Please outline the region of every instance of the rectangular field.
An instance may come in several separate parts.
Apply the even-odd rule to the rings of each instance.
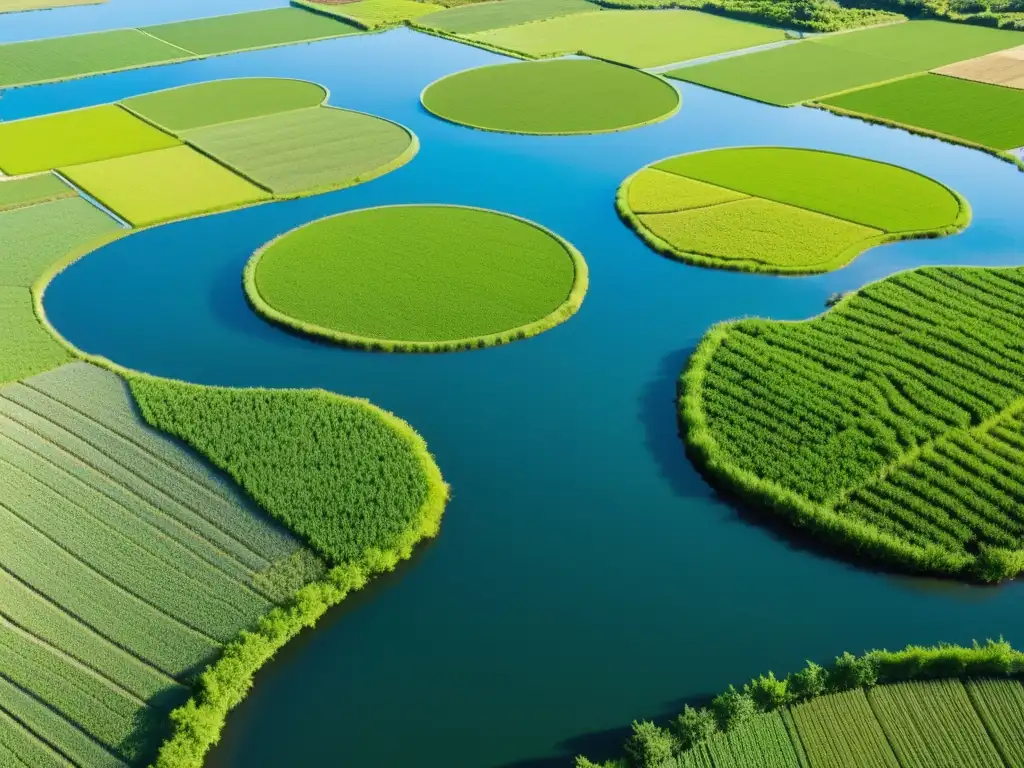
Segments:
[[[933,70],[934,73],[984,83],[1019,89],[1024,89],[1024,45],[1017,48],[999,52],[938,68]]]
[[[47,201],[74,196],[75,191],[53,174],[40,174],[25,178],[0,180],[0,211]]]
[[[177,147],[63,168],[61,172],[79,186],[134,226],[144,226],[187,216],[244,205],[270,198],[269,194],[188,146]]]
[[[790,712],[811,765],[833,768],[900,768],[900,764],[889,745],[885,734],[876,720],[863,690],[857,689],[843,693],[825,696],[793,707]]]
[[[0,45],[0,88],[77,77],[93,74],[149,65],[188,58],[188,54],[170,45],[133,29],[119,30]]]
[[[368,29],[375,29],[432,14],[442,7],[428,2],[416,0],[358,0],[339,4],[328,4],[313,2],[300,2],[292,3],[300,7],[312,8],[323,14],[327,14],[346,22],[353,22]]]
[[[0,0],[0,14],[32,10],[47,9],[83,5],[100,5],[108,0]]]
[[[798,758],[779,711],[757,716],[726,733],[713,736],[705,744],[715,768],[748,768],[755,765],[759,768],[800,768]]]
[[[194,54],[203,56],[282,45],[328,38],[357,33],[358,29],[339,20],[296,8],[288,7],[166,24],[143,28],[143,32]]]
[[[420,19],[419,23],[423,26],[454,34],[469,34],[553,18],[594,11],[600,7],[586,0],[493,0],[486,2],[439,11]]]
[[[466,35],[468,39],[537,57],[581,52],[588,55],[637,67],[652,67],[783,40],[785,33],[777,29],[689,10],[666,10],[662,11],[602,11],[584,13]]]
[[[966,683],[968,694],[988,732],[1007,765],[1015,767],[1024,765],[1024,739],[1020,738],[1024,731],[1024,687],[1019,680],[997,679],[989,680],[971,680]]]
[[[824,100],[825,104],[970,141],[988,147],[1003,150],[1024,146],[1024,91],[933,74],[919,76],[837,96]]]
[[[0,170],[12,175],[37,172],[72,165],[97,161],[176,146],[180,144],[177,139],[153,127],[116,105],[106,105],[39,117],[0,123]]]

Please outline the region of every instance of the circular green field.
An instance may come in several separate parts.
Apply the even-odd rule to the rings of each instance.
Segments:
[[[254,255],[245,269],[245,291],[252,305],[264,318],[289,328],[350,346],[391,351],[438,351],[488,346],[535,335],[567,319],[579,308],[587,287],[587,268],[580,254],[566,241],[536,224],[505,214],[480,209],[437,205],[411,205],[373,208],[328,217],[297,228],[270,242]]]
[[[680,98],[676,89],[659,77],[630,68],[593,60],[573,59],[496,65],[460,72],[435,81],[422,93],[422,103],[427,110],[445,120],[480,129],[523,134],[580,134],[618,131],[662,120],[679,110]]]
[[[734,270],[785,273],[814,273],[838,269],[872,246],[899,240],[947,235],[963,229],[970,220],[970,207],[958,193],[932,179],[902,167],[851,156],[815,150],[774,147],[750,147],[706,151],[674,157],[641,169],[622,184],[617,202],[620,215],[655,250],[691,263]]]

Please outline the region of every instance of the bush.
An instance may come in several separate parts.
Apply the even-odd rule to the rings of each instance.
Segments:
[[[706,708],[696,709],[686,705],[681,713],[670,723],[669,727],[679,743],[681,749],[688,749],[712,736],[719,729],[714,713]]]
[[[678,746],[671,733],[665,729],[659,727],[650,721],[635,722],[632,723],[633,735],[626,741],[625,750],[633,768],[662,768],[663,764],[672,759]]]
[[[875,685],[877,681],[877,673],[872,659],[867,656],[857,657],[845,651],[842,656],[838,656],[828,677],[828,690],[836,692],[850,690],[860,687],[867,687]]]
[[[763,712],[770,712],[785,706],[791,699],[787,686],[787,680],[777,680],[773,672],[769,671],[768,676],[762,676],[752,681],[744,689],[745,693],[751,697],[757,709]]]
[[[750,719],[757,711],[753,700],[749,694],[739,692],[731,685],[728,690],[714,698],[711,706],[721,730],[726,731]]]
[[[817,697],[826,691],[828,673],[824,668],[812,661],[808,661],[808,665],[802,670],[787,677],[787,687],[789,693],[794,700],[801,701]]]

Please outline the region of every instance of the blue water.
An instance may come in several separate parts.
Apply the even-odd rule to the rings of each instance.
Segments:
[[[389,33],[258,52],[9,92],[0,103],[0,116],[9,119],[90,104],[172,85],[230,76],[273,75],[313,79],[330,87],[334,104],[384,115],[417,131],[423,148],[413,163],[359,188],[164,226],[117,242],[80,261],[55,280],[46,296],[46,309],[59,330],[76,345],[136,369],[210,384],[321,387],[367,398],[405,417],[426,437],[454,491],[440,537],[396,573],[327,617],[318,629],[301,637],[260,674],[251,696],[234,712],[210,765],[252,768],[321,765],[469,768],[565,765],[577,750],[599,754],[615,746],[632,718],[671,714],[682,702],[771,669],[783,674],[810,658],[823,660],[844,650],[999,636],[1024,643],[1024,602],[1020,584],[990,589],[879,574],[824,556],[791,536],[750,521],[716,496],[691,467],[677,437],[673,399],[676,376],[702,333],[716,321],[751,314],[794,319],[818,314],[829,295],[919,264],[1016,264],[1024,251],[1023,174],[988,155],[808,109],[774,108],[686,85],[682,112],[667,122],[626,133],[572,138],[517,137],[468,130],[433,119],[417,104],[421,88],[443,74],[497,60],[481,51],[399,29]],[[591,290],[574,319],[534,339],[491,350],[430,356],[378,355],[322,346],[284,333],[256,319],[244,302],[239,275],[252,250],[279,233],[326,214],[380,203],[457,202],[495,208],[534,219],[574,242],[590,264]],[[779,143],[847,152],[901,164],[939,179],[964,193],[974,206],[975,220],[964,234],[942,240],[909,242],[874,249],[841,271],[814,278],[780,278],[691,268],[655,255],[618,221],[612,206],[622,178],[652,160],[698,148]]]

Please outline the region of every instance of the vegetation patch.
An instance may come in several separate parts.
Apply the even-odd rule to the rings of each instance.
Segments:
[[[39,324],[34,313],[31,293],[28,288],[15,286],[0,286],[0,316],[5,320],[0,326],[0,382],[13,381],[57,366],[69,360],[71,356]]]
[[[469,34],[547,19],[594,11],[598,8],[587,0],[499,0],[494,0],[435,12],[419,20],[419,25],[453,34]]]
[[[280,78],[233,78],[189,85],[143,95],[125,100],[121,104],[130,111],[172,132],[181,132],[213,125],[321,105],[327,98],[327,91],[320,85],[308,81]]]
[[[469,39],[536,57],[550,56],[566,53],[580,53],[637,67],[653,67],[782,40],[784,31],[755,24],[687,10],[656,11],[606,11],[568,16],[469,35]]]
[[[39,117],[0,123],[0,170],[11,175],[31,173],[171,147],[180,143],[177,139],[149,125],[116,105],[105,105],[85,109],[65,112]]]
[[[952,233],[966,226],[970,216],[969,207],[955,192],[932,180],[902,168],[845,155],[801,149],[752,147],[706,151],[670,158],[638,172],[624,182],[618,196],[619,213],[655,250],[691,263],[741,270],[800,273],[821,272],[843,266],[864,250],[887,241]]]
[[[829,98],[822,103],[832,107],[964,140],[998,150],[1006,150],[1024,145],[1024,91],[933,74],[919,76]]]
[[[667,118],[679,108],[679,95],[671,85],[653,75],[599,61],[587,60],[559,60],[555,61],[495,65],[464,71],[441,79],[430,85],[422,95],[423,105],[432,113],[451,122],[487,130],[534,134],[564,134],[595,133],[628,129]]]
[[[292,4],[302,8],[307,8],[349,22],[366,29],[377,29],[413,20],[437,12],[440,7],[424,0],[356,0],[352,2],[337,3],[307,2],[303,0],[293,0]]]
[[[986,83],[1024,90],[1024,45],[1015,48],[960,62],[936,69],[935,73],[977,82]]]
[[[0,180],[0,211],[75,196],[76,192],[56,176],[52,174],[41,174],[24,178]]]
[[[251,303],[261,315],[284,326],[352,346],[395,351],[436,351],[487,346],[535,335],[567,319],[579,308],[588,283],[584,259],[568,243],[533,223],[490,211],[450,206],[395,206],[359,211],[326,218],[287,233],[258,251],[246,268],[245,289]]]
[[[83,5],[100,5],[108,0],[0,0],[0,13],[8,13],[32,10],[38,10]]]
[[[143,226],[203,213],[236,207],[269,199],[268,193],[189,147],[181,146],[114,159],[61,168],[63,174],[134,226]]]
[[[418,150],[418,142],[408,130],[398,124],[367,114],[328,107],[314,107],[228,123],[184,132],[183,136],[191,144],[279,196],[291,196],[347,186],[379,176],[409,161]]]
[[[773,104],[789,105],[925,71],[961,60],[1020,45],[1023,36],[1010,31],[935,21],[915,21],[816,38],[773,49],[674,70],[667,76]]]

